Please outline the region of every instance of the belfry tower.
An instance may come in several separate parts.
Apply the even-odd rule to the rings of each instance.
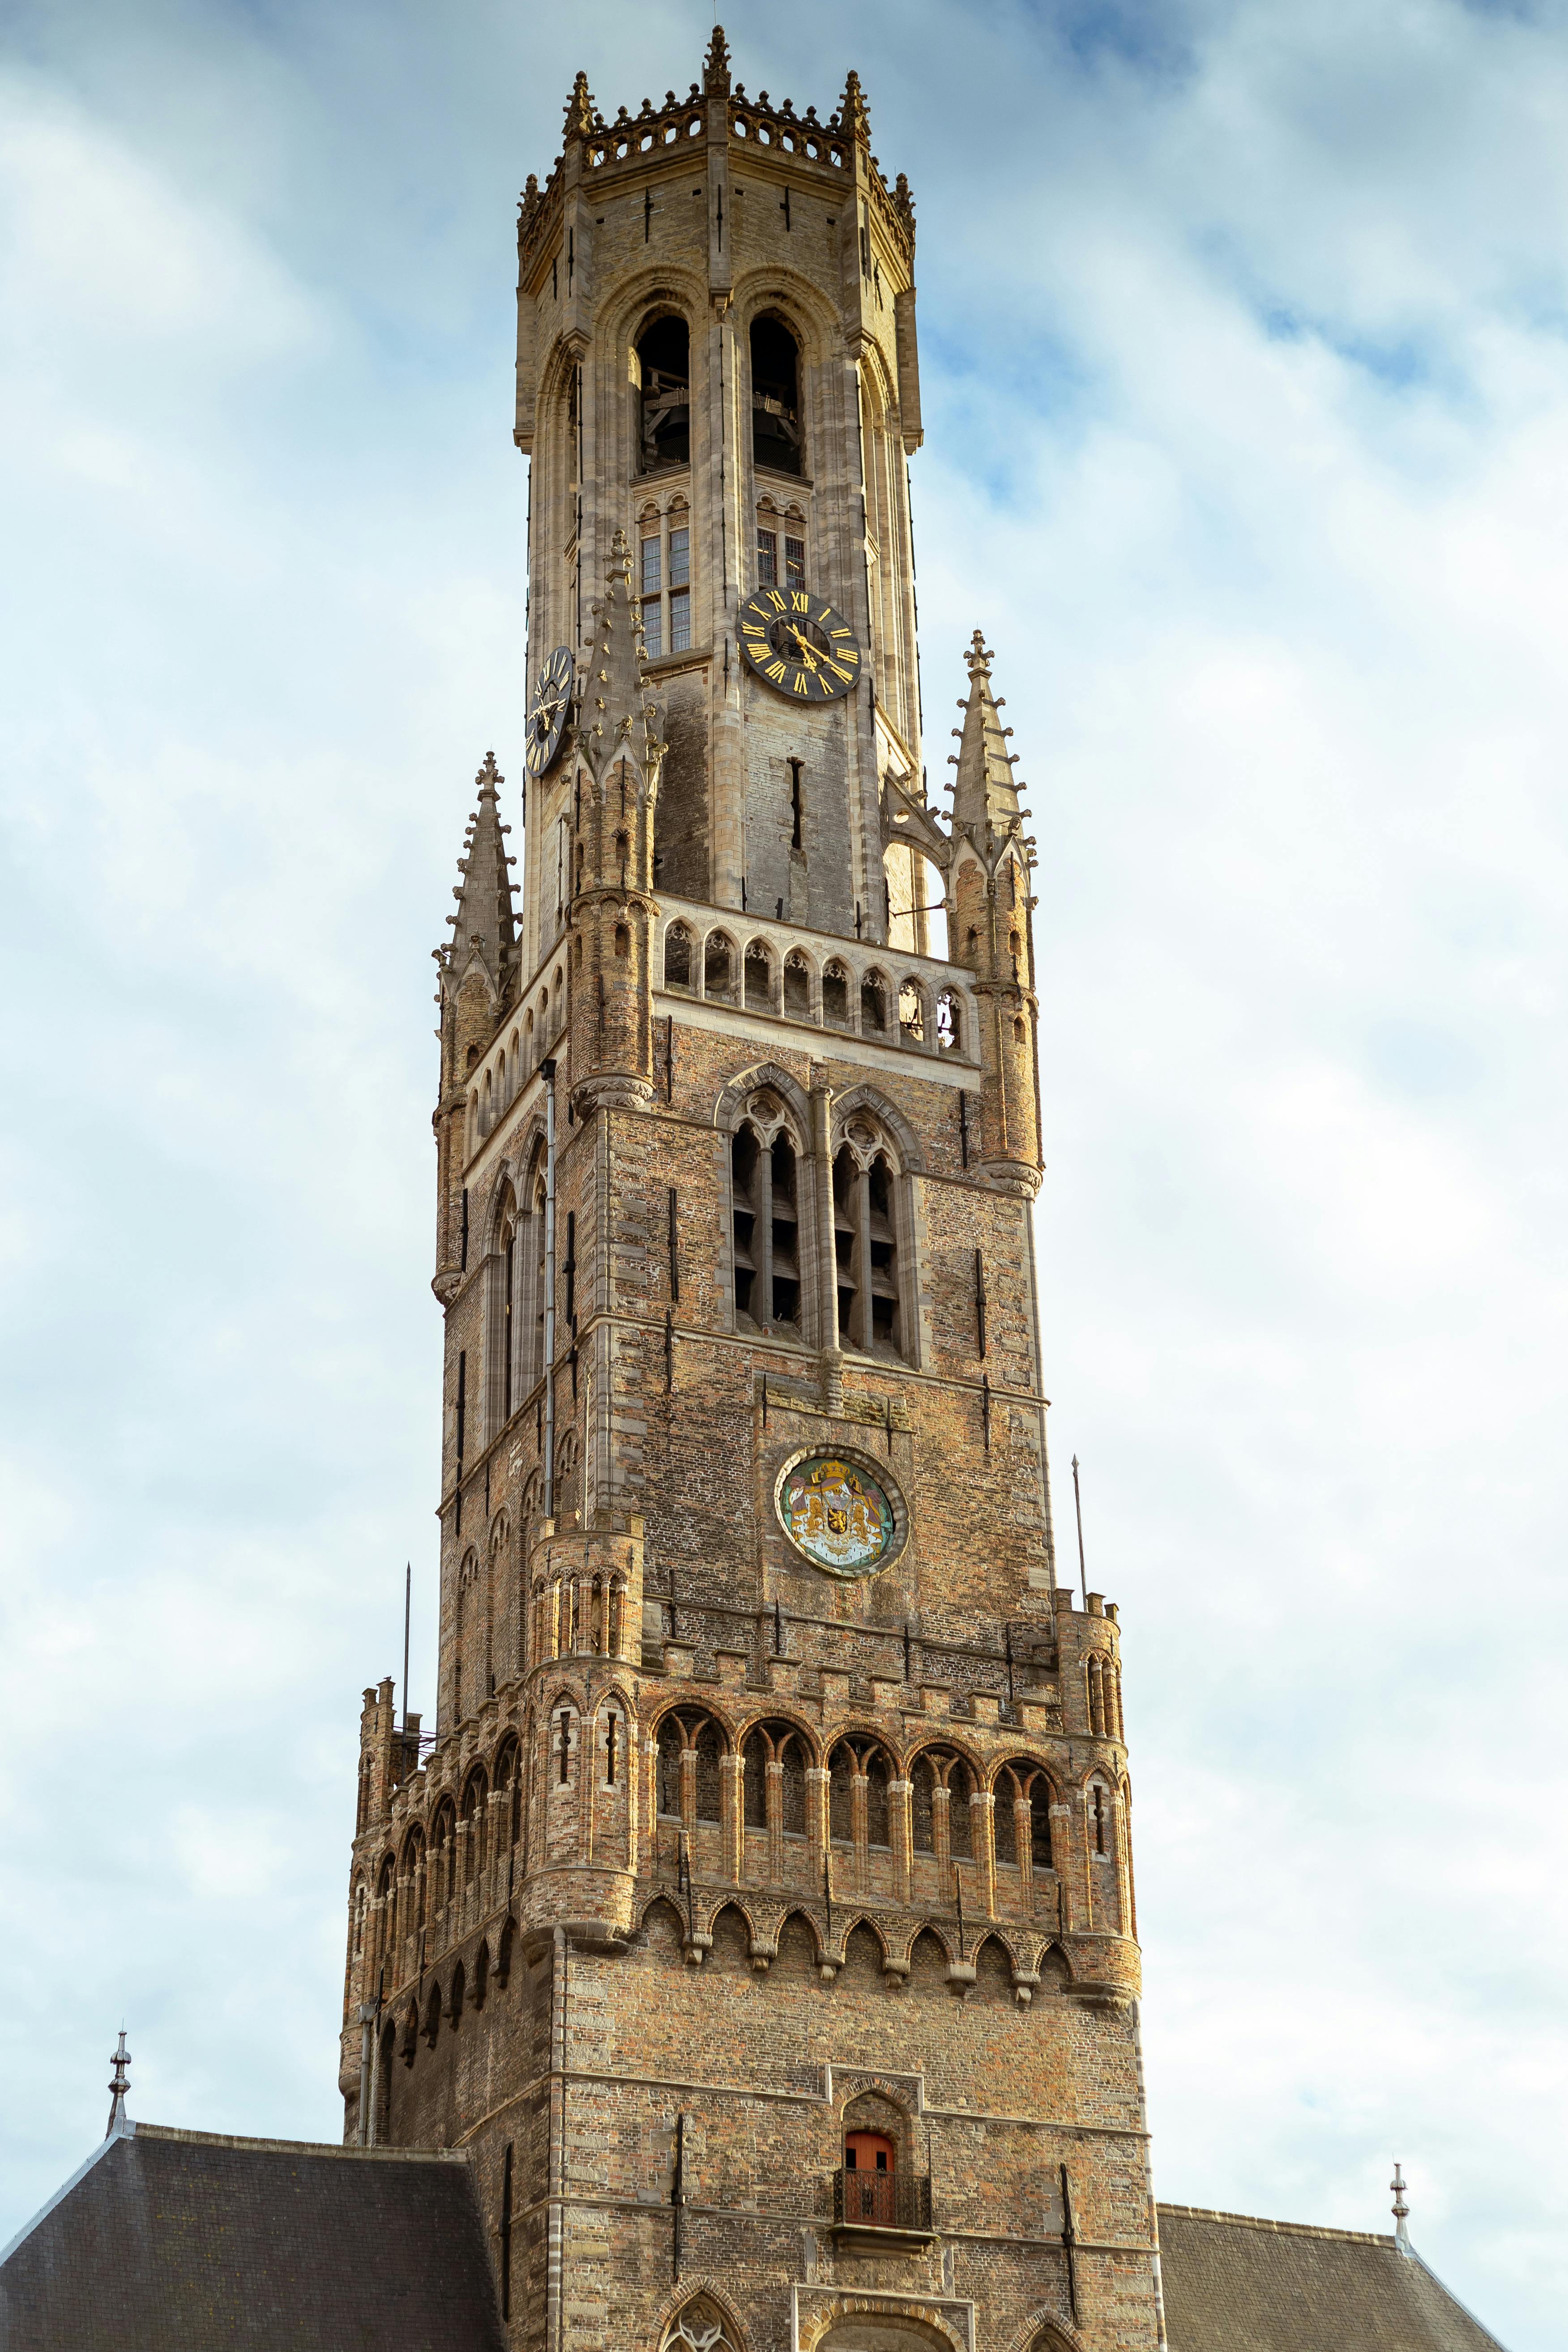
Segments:
[[[1042,1169],[1029,838],[984,643],[969,648],[948,817],[927,800],[907,461],[921,442],[910,192],[880,173],[854,73],[830,119],[744,93],[716,31],[699,86],[606,122],[579,75],[558,161],[520,211],[516,441],[531,461],[526,776],[509,784],[486,759],[440,971],[436,1294],[446,1316],[438,1715],[433,1741],[384,1684],[364,1695],[341,2082],[351,2138],[469,2151],[510,2342],[521,2352],[1151,2352],[1163,2339],[1137,2033],[1139,1980],[1115,1609],[1056,1581],[1031,1214]]]

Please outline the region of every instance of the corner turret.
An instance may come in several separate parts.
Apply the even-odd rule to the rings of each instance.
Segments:
[[[434,1118],[439,1157],[437,1295],[448,1297],[466,1265],[467,1238],[461,1206],[466,1082],[517,992],[518,950],[510,870],[516,862],[504,846],[510,828],[500,819],[499,788],[504,781],[490,751],[477,774],[479,803],[466,831],[454,913],[447,919],[453,929],[452,940],[433,951],[439,973],[441,1093]]]
[[[991,677],[991,655],[976,630],[967,656],[971,691],[960,706],[964,713],[953,793],[949,929],[951,960],[973,974],[980,1012],[980,1056],[984,1069],[981,1165],[994,1183],[1031,1195],[1038,1185],[1042,1164],[1037,1076],[1037,1024],[1030,881],[1033,844],[1024,834],[1025,818],[1006,743],[1012,730],[1003,726]]]

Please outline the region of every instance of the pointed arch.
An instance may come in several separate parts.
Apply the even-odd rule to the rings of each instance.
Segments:
[[[799,1146],[805,1150],[810,1136],[810,1101],[796,1077],[773,1060],[762,1060],[732,1076],[715,1099],[711,1123],[719,1132],[733,1134],[755,1096],[769,1091],[777,1096],[792,1122]]]
[[[845,1139],[857,1115],[880,1124],[896,1151],[902,1174],[924,1174],[926,1168],[925,1156],[917,1133],[897,1105],[876,1085],[863,1082],[835,1097],[830,1144],[835,1150]]]
[[[704,2282],[693,2291],[691,2284],[684,2283],[665,2316],[658,2336],[658,2352],[745,2352],[745,2338],[730,2299],[715,2284]]]

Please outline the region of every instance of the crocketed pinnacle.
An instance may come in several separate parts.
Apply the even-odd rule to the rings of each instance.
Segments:
[[[975,631],[967,656],[970,682],[957,763],[952,814],[953,835],[967,834],[979,846],[987,835],[1006,835],[1018,825],[1021,811],[1005,739],[1010,730],[1003,728],[992,686],[989,651],[984,647],[982,632]]]
[[[575,77],[572,93],[565,109],[564,136],[568,139],[588,135],[595,128],[596,111],[584,71],[579,70]]]
[[[844,135],[864,143],[868,142],[869,133],[868,114],[858,72],[852,69],[848,73],[845,89],[835,121]]]
[[[604,596],[592,606],[595,623],[594,648],[580,706],[577,738],[596,772],[624,742],[645,770],[660,749],[658,712],[643,679],[644,637],[640,609],[632,593],[632,558],[625,530],[616,529]]]
[[[702,89],[706,97],[729,97],[731,90],[730,57],[729,46],[722,26],[716,23],[704,61]]]
[[[449,960],[459,971],[477,951],[498,989],[510,970],[515,950],[515,928],[512,887],[499,807],[499,787],[503,782],[491,751],[478,773],[479,805],[467,831],[464,856],[459,860],[460,883],[453,891],[458,906],[449,919],[455,928]]]

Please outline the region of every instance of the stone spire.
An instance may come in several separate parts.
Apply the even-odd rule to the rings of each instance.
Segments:
[[[966,835],[985,856],[988,836],[1005,836],[1019,829],[1022,814],[1013,772],[1014,757],[1005,748],[1012,729],[1003,727],[992,686],[990,666],[992,656],[976,630],[967,656],[970,681],[970,695],[960,706],[965,714],[956,761],[952,824],[954,835]]]
[[[1400,2253],[1409,2255],[1411,2251],[1407,2228],[1408,2207],[1405,2196],[1406,2185],[1403,2179],[1401,2163],[1395,2161],[1393,2179],[1389,2185],[1394,2193],[1393,2213],[1395,2220],[1395,2245]]]
[[[597,774],[624,743],[646,773],[656,764],[662,751],[659,709],[647,691],[643,676],[645,644],[640,608],[632,592],[632,557],[625,530],[616,529],[604,596],[592,606],[595,623],[594,647],[579,709],[578,739],[584,757]]]
[[[119,2035],[119,2047],[112,2059],[114,2073],[110,2083],[111,2103],[105,2137],[110,2137],[127,2128],[126,2101],[128,2095],[127,2068],[132,2060],[126,2049],[126,2031],[121,2027]]]
[[[853,138],[862,143],[868,143],[869,132],[868,114],[858,72],[852,68],[848,73],[845,89],[835,121],[845,136]]]
[[[474,953],[482,959],[499,997],[515,961],[516,940],[510,867],[514,862],[505,850],[504,837],[511,829],[500,822],[498,787],[504,782],[490,751],[477,776],[479,802],[465,835],[465,854],[459,861],[460,884],[453,890],[458,908],[448,919],[455,930],[446,961],[459,974]]]
[[[705,97],[728,97],[731,91],[730,50],[722,26],[715,22],[710,45],[704,59],[702,89]]]

